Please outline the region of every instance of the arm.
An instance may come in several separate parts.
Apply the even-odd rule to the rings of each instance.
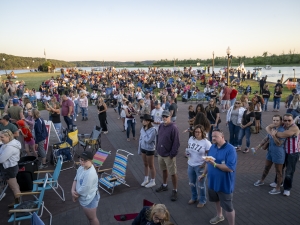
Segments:
[[[143,141],[147,143],[149,143],[153,142],[156,138],[156,130],[155,128],[151,128],[153,129],[149,132],[144,132],[147,134],[143,137]]]
[[[299,130],[300,129],[296,126],[292,126],[290,129],[286,130],[283,132],[276,132],[275,136],[279,138],[285,138],[290,137],[294,135],[298,134]]]
[[[178,154],[178,150],[180,146],[179,136],[179,132],[177,128],[174,128],[171,134],[172,136],[173,141],[172,146],[170,153],[170,157],[172,158],[176,156]]]
[[[76,187],[77,181],[75,180],[74,179],[71,190],[73,202],[77,202],[76,201],[79,196],[77,192],[76,191]]]
[[[101,113],[107,111],[107,106],[104,102],[103,104],[104,108],[101,112],[100,110],[99,113]]]
[[[272,134],[272,138],[273,138],[275,143],[277,146],[281,146],[282,144],[285,140],[286,139],[280,140],[277,136],[276,138],[276,133],[278,132],[273,132]]]

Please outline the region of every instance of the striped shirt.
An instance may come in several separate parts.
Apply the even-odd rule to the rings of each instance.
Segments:
[[[299,144],[300,137],[299,139],[300,134],[296,135],[294,135],[290,137],[287,137],[285,143],[285,149],[287,154],[291,154],[298,153],[299,151],[299,146],[300,142]],[[296,126],[294,123],[292,126]],[[289,128],[288,126],[287,130]]]

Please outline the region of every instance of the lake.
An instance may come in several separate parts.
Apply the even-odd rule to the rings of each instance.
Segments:
[[[267,75],[268,77],[267,81],[276,82],[279,78],[280,80],[283,73],[284,77],[283,81],[290,77],[294,77],[294,73],[293,69],[295,69],[296,77],[296,78],[300,78],[300,66],[296,66],[294,67],[274,67],[273,66],[271,70],[262,69],[261,72],[262,76],[263,76]],[[30,72],[29,68],[24,70],[14,70],[15,74],[26,73]],[[78,67],[78,69],[86,70],[87,71],[91,71],[91,67]],[[139,69],[137,68],[139,67],[126,67],[126,69],[130,70],[130,71]],[[246,71],[250,70],[252,73],[254,67],[249,67],[245,66]],[[215,72],[219,72],[220,69],[223,69],[223,67],[215,67],[214,70]],[[168,69],[173,70],[173,67],[163,67],[164,69]],[[0,70],[1,75],[5,74],[5,70]],[[200,69],[200,67],[193,67],[193,69]],[[7,74],[11,72],[11,70],[7,70]],[[121,70],[123,68],[116,68],[117,70]],[[148,69],[146,68],[140,68],[146,70]],[[60,69],[56,69],[57,73]],[[184,68],[180,67],[181,71]]]

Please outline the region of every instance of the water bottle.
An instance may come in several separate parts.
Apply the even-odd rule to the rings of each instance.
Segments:
[[[185,152],[188,158],[190,155],[189,150],[190,149],[186,148]]]
[[[256,152],[255,148],[251,148],[251,151],[253,155],[257,153]]]

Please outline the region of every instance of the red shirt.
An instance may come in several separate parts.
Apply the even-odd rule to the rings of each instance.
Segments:
[[[223,90],[223,95],[225,96],[221,99],[224,100],[230,100],[230,96],[231,90],[229,87],[225,86]]]
[[[230,100],[231,100],[235,98],[236,98],[236,97],[238,93],[239,92],[235,89],[232,89],[230,95]]]

